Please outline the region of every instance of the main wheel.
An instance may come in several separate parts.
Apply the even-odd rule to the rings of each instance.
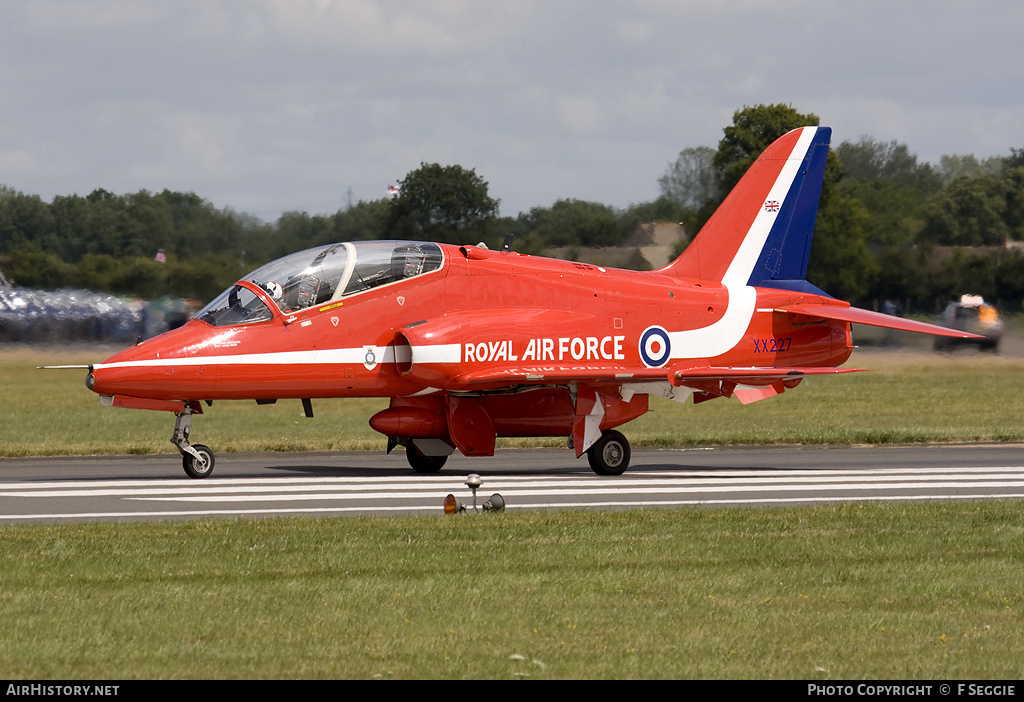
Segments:
[[[190,477],[197,479],[208,477],[213,472],[215,461],[214,455],[209,447],[199,444],[191,446],[200,454],[201,460],[189,453],[185,452],[182,455],[184,472]]]
[[[611,430],[603,433],[600,439],[595,442],[587,452],[590,465],[596,474],[610,476],[621,475],[628,467],[631,453],[629,443],[622,434],[617,431]]]
[[[410,442],[406,447],[406,456],[409,463],[413,470],[419,473],[434,473],[440,471],[446,462],[448,457],[446,456],[427,456],[423,454]]]

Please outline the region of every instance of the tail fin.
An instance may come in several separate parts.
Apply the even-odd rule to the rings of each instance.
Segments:
[[[804,127],[789,132],[775,141],[761,154],[679,258],[658,272],[668,275],[709,280],[728,284],[770,287],[824,293],[805,281],[808,259],[832,130],[826,127]]]

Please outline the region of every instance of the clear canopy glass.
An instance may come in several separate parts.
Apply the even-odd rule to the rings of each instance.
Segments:
[[[436,243],[397,241],[368,241],[339,243],[298,252],[264,265],[242,279],[263,289],[277,306],[281,313],[288,314],[333,301],[374,288],[394,283],[439,269],[443,264],[443,255]],[[272,319],[273,313],[256,294],[237,283],[224,292],[196,314],[196,318],[216,326],[252,323]]]

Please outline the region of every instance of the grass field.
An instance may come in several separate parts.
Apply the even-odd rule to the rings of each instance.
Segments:
[[[0,667],[9,679],[487,678],[1020,679],[1024,673],[1024,501],[917,505],[875,504],[779,509],[666,509],[626,512],[577,511],[448,517],[225,520],[13,526],[0,526]],[[1024,439],[1023,359],[1012,356],[900,354],[867,350],[852,362],[874,372],[809,380],[792,392],[747,407],[722,399],[696,406],[657,401],[651,413],[625,428],[634,445],[694,445],[728,443],[885,443]],[[163,413],[102,408],[82,383],[84,371],[36,371],[36,364],[96,361],[96,354],[0,353],[0,399],[8,410],[1,444],[3,456],[170,452],[171,417]],[[316,419],[304,419],[298,402],[260,408],[251,403],[218,403],[196,421],[194,437],[218,451],[381,448],[383,441],[365,423],[382,401],[316,402]]]
[[[910,505],[876,504],[787,509],[693,509],[617,512],[505,513],[485,516],[250,520],[0,527],[0,667],[8,679],[327,678],[529,678],[1020,679],[1024,672],[1023,502]]]

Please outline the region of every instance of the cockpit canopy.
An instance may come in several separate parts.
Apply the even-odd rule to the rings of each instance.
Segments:
[[[369,289],[394,283],[440,269],[443,264],[443,253],[435,243],[400,241],[369,241],[339,243],[298,252],[264,265],[242,279],[263,289],[283,314],[291,314],[306,308],[342,299]],[[235,284],[197,313],[195,317],[214,326],[245,324],[272,319],[273,313],[259,296],[244,286]]]

